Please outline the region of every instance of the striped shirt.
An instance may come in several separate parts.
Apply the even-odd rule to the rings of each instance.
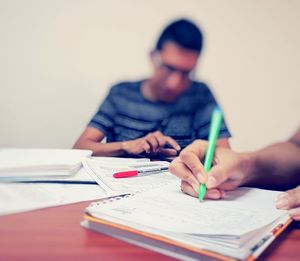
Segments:
[[[113,86],[97,112],[91,120],[89,126],[97,129],[104,133],[107,137],[107,142],[133,140],[145,136],[150,132],[161,131],[163,134],[171,137],[177,141],[181,148],[185,147],[196,139],[208,139],[209,128],[211,115],[214,108],[218,105],[213,95],[209,89],[204,83],[198,82],[192,82],[188,90],[171,103],[159,102],[153,102],[145,99],[141,91],[142,80],[137,82],[123,82]],[[220,137],[224,138],[230,137],[230,133],[224,121],[223,121],[220,131]]]

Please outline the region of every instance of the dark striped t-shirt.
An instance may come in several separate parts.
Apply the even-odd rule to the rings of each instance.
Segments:
[[[198,82],[193,82],[187,91],[180,96],[173,102],[169,103],[161,102],[152,102],[144,98],[141,92],[141,87],[142,81],[136,82],[123,82],[113,86],[97,112],[90,122],[88,126],[96,128],[107,135],[107,142],[133,140],[144,136],[159,129],[165,135],[170,136],[175,139],[182,148],[186,146],[196,139],[207,139],[208,137],[210,120],[213,109],[217,106],[217,102],[209,89],[204,83]],[[230,133],[224,121],[220,131],[220,137],[230,137]]]

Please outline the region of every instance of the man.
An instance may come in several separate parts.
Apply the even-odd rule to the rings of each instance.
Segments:
[[[182,191],[192,196],[197,197],[200,183],[205,183],[208,189],[206,197],[212,199],[219,199],[223,197],[226,190],[232,190],[240,186],[253,186],[257,187],[283,190],[290,189],[279,196],[276,203],[276,207],[280,209],[289,209],[290,215],[296,220],[300,220],[300,185],[293,190],[292,188],[300,184],[300,128],[293,137],[286,141],[274,144],[257,151],[249,153],[238,153],[226,148],[217,147],[215,153],[214,164],[209,173],[206,173],[200,160],[204,157],[207,142],[199,140],[195,142],[186,148],[180,153],[180,157],[176,158],[170,165],[170,171],[177,176],[182,179],[181,186]]]
[[[209,89],[204,83],[193,81],[193,76],[202,47],[202,33],[192,22],[182,19],[169,24],[162,32],[155,47],[150,56],[153,67],[153,75],[148,79],[135,82],[123,82],[113,86],[100,108],[74,146],[76,148],[92,150],[94,155],[103,156],[141,155],[146,156],[176,156],[178,151],[196,139],[207,139],[211,114],[217,103]],[[229,146],[228,139],[230,135],[225,123],[223,122],[218,143],[219,146]],[[99,143],[107,136],[107,144]]]

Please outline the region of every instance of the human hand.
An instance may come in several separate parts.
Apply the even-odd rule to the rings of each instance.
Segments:
[[[291,217],[295,220],[300,221],[300,186],[296,187],[297,188],[292,189],[280,194],[277,199],[276,206],[279,209],[289,210],[288,211]]]
[[[148,134],[144,137],[137,139],[136,140],[126,141],[122,143],[122,147],[123,149],[126,153],[136,155],[145,152],[150,155],[157,155],[172,156],[176,156],[178,152],[180,149],[180,147],[176,141],[172,138],[168,136],[163,135],[160,131],[155,131],[157,132],[150,133]],[[169,145],[170,148],[165,148],[166,145]]]
[[[247,180],[248,166],[248,159],[246,154],[239,154],[227,148],[217,147],[215,151],[213,166],[208,174],[205,171],[201,161],[204,157],[207,146],[207,142],[202,140],[197,140],[183,150],[178,157],[169,165],[170,172],[182,179],[181,186],[182,191],[192,196],[197,197],[198,195],[200,183],[206,183],[207,189],[206,198],[216,199],[223,198],[225,190],[232,190],[242,184]]]

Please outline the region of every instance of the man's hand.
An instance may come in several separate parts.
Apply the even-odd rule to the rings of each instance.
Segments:
[[[276,207],[279,209],[289,210],[289,213],[294,220],[300,221],[300,186],[299,186],[295,188],[287,191],[279,195],[276,203]]]
[[[240,154],[226,148],[217,147],[215,151],[214,164],[209,173],[206,173],[201,162],[205,155],[205,151],[207,147],[207,141],[197,140],[187,147],[181,152],[179,157],[174,160],[169,166],[170,172],[182,179],[181,186],[182,191],[197,198],[199,190],[200,183],[206,183],[208,190],[206,194],[206,198],[216,199],[223,198],[225,190],[232,190],[242,184],[247,180],[248,166],[247,162],[248,162],[246,154]]]
[[[122,145],[123,150],[128,154],[137,155],[142,153],[145,152],[150,155],[176,156],[178,151],[180,150],[180,147],[174,139],[168,136],[163,135],[160,131],[155,131],[157,132],[150,133],[146,135],[147,136],[135,140],[127,141],[123,142]],[[172,148],[165,148],[166,145],[168,145]]]

